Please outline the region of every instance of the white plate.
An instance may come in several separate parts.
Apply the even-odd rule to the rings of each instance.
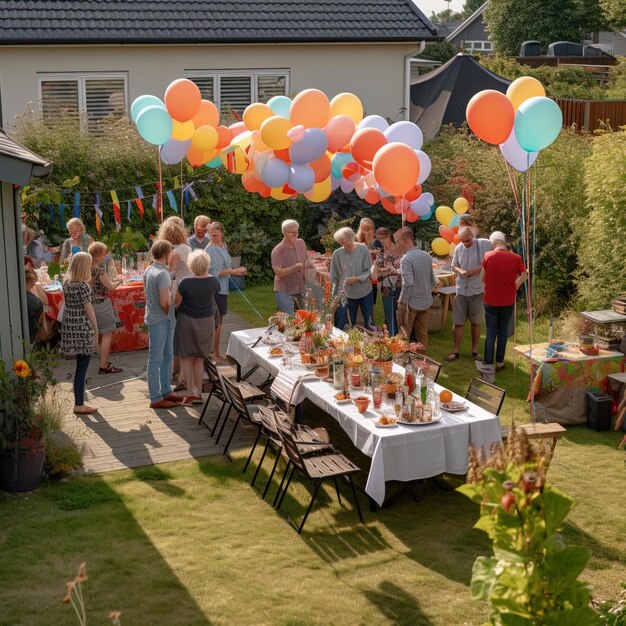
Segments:
[[[377,419],[374,423],[375,427],[380,428],[390,428],[397,427],[398,423],[396,422],[388,424],[381,424]]]
[[[449,408],[445,405],[448,403],[442,403],[441,402],[440,407],[447,412],[457,412],[466,410],[470,407],[465,403],[464,402],[462,406],[456,408],[452,407]]]
[[[427,422],[411,422],[405,421],[401,419],[398,419],[398,423],[411,426],[418,426],[429,425],[438,422],[442,419],[443,415],[441,415],[434,417],[431,421]]]
[[[336,397],[334,400],[336,404],[340,405],[347,404],[351,403],[353,399],[349,398],[341,400],[337,400]]]
[[[268,353],[267,357],[271,359],[276,358],[281,358],[285,356],[285,354],[286,353],[282,352],[279,354],[274,354]]]

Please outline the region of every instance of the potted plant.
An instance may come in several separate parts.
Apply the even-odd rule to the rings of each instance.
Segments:
[[[363,355],[370,361],[372,365],[378,365],[385,374],[391,374],[393,366],[393,353],[389,344],[389,340],[384,337],[375,337],[363,345]]]
[[[40,485],[45,454],[45,434],[46,430],[45,417],[38,412],[39,401],[45,397],[48,387],[57,383],[53,377],[53,370],[58,360],[56,351],[45,348],[41,348],[30,352],[10,363],[0,360],[0,404],[2,408],[0,415],[0,488],[11,491],[29,491]]]
[[[392,372],[391,374],[383,374],[383,390],[385,394],[386,392],[388,398],[394,398],[397,391],[399,387],[403,382],[403,377],[401,374]]]

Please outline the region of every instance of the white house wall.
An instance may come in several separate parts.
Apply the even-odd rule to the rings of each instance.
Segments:
[[[12,129],[18,117],[31,109],[38,110],[38,73],[126,72],[128,76],[129,103],[139,95],[150,94],[162,97],[166,87],[173,80],[184,76],[186,71],[203,70],[210,72],[226,70],[273,69],[289,71],[288,92],[292,93],[311,87],[322,89],[329,97],[345,91],[353,92],[361,98],[367,113],[402,119],[400,112],[404,105],[405,57],[416,49],[417,44],[379,44],[264,45],[130,46],[20,46],[0,48],[0,81],[3,123],[6,129]]]

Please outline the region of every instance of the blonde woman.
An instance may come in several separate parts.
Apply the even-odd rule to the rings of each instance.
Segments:
[[[220,285],[218,279],[208,274],[211,263],[209,255],[203,250],[195,250],[189,256],[187,264],[192,275],[181,280],[176,293],[177,318],[174,336],[174,355],[181,358],[182,370],[189,394],[182,403],[201,404],[204,367],[203,360],[210,357],[214,350],[215,316],[215,296],[219,293]]]
[[[93,243],[93,239],[87,234],[83,222],[78,218],[73,218],[68,221],[66,226],[70,235],[70,237],[64,241],[61,248],[60,259],[61,263],[67,260],[72,253],[81,251],[86,253],[90,244]]]
[[[191,250],[188,244],[188,234],[181,218],[173,216],[166,219],[161,225],[157,233],[157,239],[168,241],[172,244],[172,253],[170,259],[168,268],[170,273],[174,273],[175,280],[179,282],[185,277],[190,275],[187,265],[187,260]]]
[[[89,253],[92,257],[91,278],[91,283],[93,294],[93,305],[97,321],[99,333],[100,357],[99,374],[119,373],[124,370],[115,367],[108,361],[113,333],[117,326],[117,319],[113,310],[112,302],[108,297],[108,293],[114,291],[123,281],[112,281],[102,266],[108,252],[107,246],[101,242],[94,242],[89,247]]]
[[[95,413],[98,409],[84,404],[85,386],[86,376],[91,356],[95,352],[96,339],[98,332],[97,320],[92,302],[93,294],[90,284],[91,278],[92,256],[85,252],[73,253],[66,279],[63,283],[63,288],[65,304],[61,333],[60,351],[67,356],[76,356],[76,366],[73,385],[75,402],[73,412],[77,414],[86,414]]]

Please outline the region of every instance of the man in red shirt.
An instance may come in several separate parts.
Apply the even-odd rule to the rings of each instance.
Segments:
[[[484,302],[486,325],[486,334],[484,350],[484,362],[477,366],[481,372],[490,376],[504,368],[504,360],[510,320],[513,314],[517,290],[525,281],[528,275],[523,261],[518,254],[507,250],[505,233],[496,231],[491,234],[490,240],[494,250],[486,253],[483,260],[481,276],[485,285]],[[494,370],[494,350],[496,366]],[[497,339],[497,351],[495,349]]]

